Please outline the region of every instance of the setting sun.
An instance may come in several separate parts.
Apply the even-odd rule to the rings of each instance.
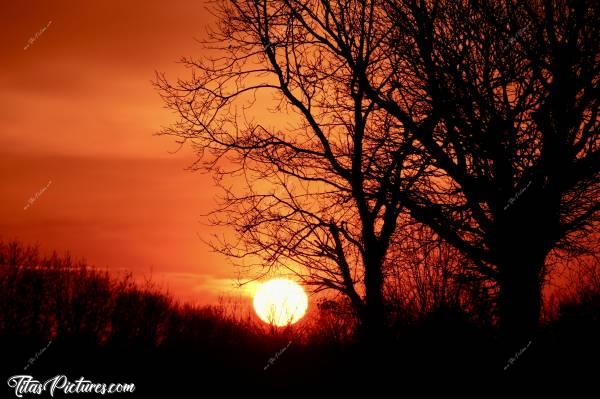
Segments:
[[[308,307],[308,298],[302,287],[298,284],[288,279],[272,279],[262,284],[258,289],[253,299],[254,308],[260,319],[267,323],[277,326],[283,326],[295,323],[303,317]]]

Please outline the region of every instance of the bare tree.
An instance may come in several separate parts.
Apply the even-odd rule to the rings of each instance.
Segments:
[[[439,1],[394,0],[387,2],[389,18],[395,26],[388,38],[390,72],[388,82],[383,88],[378,82],[365,83],[367,96],[395,117],[400,124],[416,136],[416,145],[429,155],[437,177],[413,186],[419,189],[403,193],[402,200],[416,219],[426,224],[472,259],[480,272],[498,284],[497,311],[508,342],[529,340],[535,331],[540,314],[541,292],[546,272],[545,261],[551,250],[578,247],[597,224],[600,205],[600,137],[598,133],[600,31],[599,4],[595,1]]]
[[[301,266],[307,282],[344,292],[373,325],[382,324],[383,266],[405,206],[414,219],[432,228],[439,236],[468,256],[480,275],[498,284],[497,310],[504,332],[514,340],[529,340],[539,318],[546,257],[553,249],[577,246],[597,221],[599,202],[600,143],[598,134],[599,6],[595,1],[542,0],[531,2],[476,0],[453,1],[441,0],[292,0],[270,1],[248,0],[220,2],[220,24],[212,39],[219,55],[211,62],[184,61],[194,72],[190,80],[171,85],[161,76],[158,81],[168,105],[181,115],[179,123],[163,132],[193,141],[201,153],[211,153],[203,167],[217,171],[218,176],[242,174],[247,184],[243,193],[228,190],[220,221],[237,227],[240,242],[224,249],[235,255],[259,254],[270,265],[292,261]],[[296,124],[280,130],[245,119],[234,103],[260,90],[273,91],[281,102],[273,111],[299,117]],[[216,169],[217,162],[228,155],[238,169]],[[358,292],[356,282],[364,282],[364,299]]]
[[[438,310],[466,312],[483,324],[489,324],[491,312],[490,304],[492,287],[488,279],[474,268],[471,260],[451,245],[440,239],[439,235],[423,225],[415,225],[407,228],[396,237],[390,251],[390,260],[386,269],[386,297],[390,298],[388,305],[397,319],[421,317]]]
[[[184,58],[183,63],[192,70],[191,78],[171,83],[160,74],[157,83],[167,105],[179,115],[179,121],[162,132],[193,143],[200,156],[197,168],[212,172],[225,190],[222,206],[215,213],[214,223],[235,227],[236,239],[219,243],[218,249],[231,257],[256,259],[268,272],[272,267],[287,268],[316,290],[329,289],[338,290],[349,298],[367,331],[379,335],[385,322],[383,299],[384,267],[392,237],[402,224],[411,222],[402,212],[400,197],[425,171],[410,139],[386,111],[378,109],[374,101],[366,97],[363,74],[379,74],[379,60],[384,59],[380,45],[386,33],[378,21],[382,9],[369,2],[353,1],[330,10],[330,4],[314,2],[315,10],[287,1],[246,0],[219,2],[215,9],[220,21],[207,43],[216,56],[199,61]],[[300,12],[342,13],[344,19],[336,21],[339,40],[349,54],[340,54],[332,44],[315,36],[314,27],[307,24]],[[274,97],[273,114],[258,118],[256,109],[265,102],[264,92]],[[351,57],[355,62],[349,65],[345,56]],[[278,125],[275,120],[284,118],[285,122]]]

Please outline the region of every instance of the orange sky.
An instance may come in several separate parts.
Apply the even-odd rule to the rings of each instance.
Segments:
[[[153,275],[181,299],[211,302],[221,293],[232,293],[236,270],[221,256],[210,252],[198,237],[208,238],[211,231],[203,224],[201,215],[212,208],[217,192],[209,176],[183,170],[193,161],[193,153],[187,148],[174,155],[170,154],[176,147],[171,138],[152,136],[173,118],[150,83],[157,69],[172,77],[185,73],[175,62],[183,56],[201,56],[202,48],[193,38],[202,38],[211,18],[202,1],[173,0],[168,2],[155,0],[137,1],[108,0],[96,1],[4,1],[0,6],[0,36],[2,40],[0,63],[0,182],[0,239],[16,238],[27,243],[39,243],[44,250],[70,251],[74,257],[85,257],[91,264],[117,271],[130,270],[139,276]],[[26,211],[28,201],[47,186]]]

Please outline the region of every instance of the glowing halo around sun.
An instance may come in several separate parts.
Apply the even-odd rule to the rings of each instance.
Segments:
[[[265,322],[277,326],[284,326],[295,323],[305,315],[308,305],[308,298],[302,287],[297,283],[287,279],[277,278],[268,281],[262,284],[257,290],[254,296],[253,303],[255,311],[260,319]]]

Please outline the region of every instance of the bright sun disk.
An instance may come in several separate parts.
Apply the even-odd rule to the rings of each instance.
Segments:
[[[270,280],[264,283],[259,287],[254,296],[253,304],[256,312],[260,319],[267,323],[277,326],[283,326],[295,323],[303,317],[308,307],[308,298],[302,287],[297,283],[287,279],[279,278]]]

